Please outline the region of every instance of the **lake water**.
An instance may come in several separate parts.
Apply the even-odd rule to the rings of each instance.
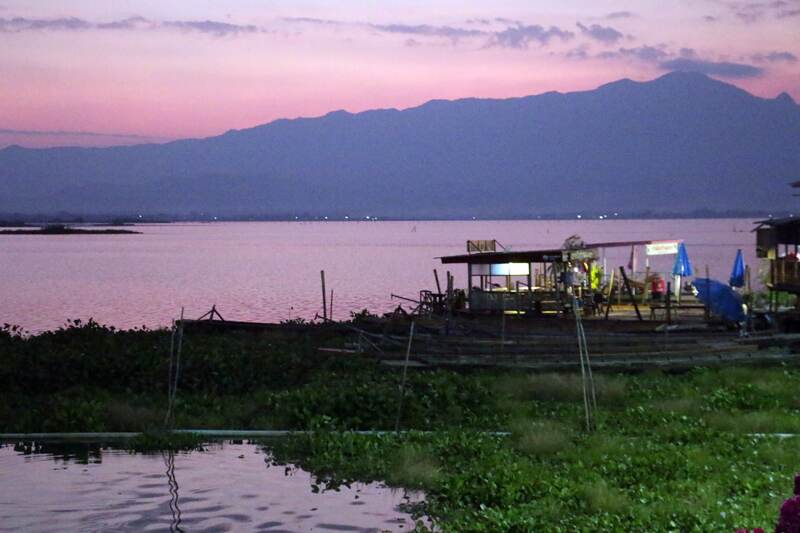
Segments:
[[[420,499],[420,495],[386,488],[379,484],[356,484],[333,491],[312,492],[310,474],[301,470],[265,464],[268,451],[254,445],[225,443],[210,446],[207,452],[144,455],[86,445],[63,448],[53,447],[33,454],[9,445],[0,447],[0,531],[16,532],[73,531],[165,531],[220,532],[224,531],[297,532],[362,532],[411,531],[415,525],[411,517],[399,509],[400,504]]]
[[[119,327],[167,326],[185,306],[187,318],[196,318],[215,304],[226,319],[275,322],[298,317],[310,319],[321,310],[320,270],[325,270],[328,291],[333,290],[334,319],[348,318],[350,312],[367,308],[373,312],[386,312],[402,302],[390,298],[391,293],[415,297],[420,289],[435,288],[432,270],[438,267],[442,283],[446,277],[438,256],[465,252],[466,239],[494,239],[516,250],[560,247],[566,238],[577,233],[587,242],[683,239],[698,275],[709,265],[711,277],[727,281],[737,248],[742,248],[756,283],[755,237],[752,220],[744,219],[693,220],[458,221],[392,222],[256,222],[138,225],[139,235],[0,236],[0,323],[13,323],[33,332],[60,327],[68,319],[89,319]],[[627,264],[631,248],[616,248],[607,252],[608,268]],[[671,270],[674,255],[651,257],[652,269],[664,272]],[[450,264],[456,287],[465,287],[466,266]],[[644,250],[638,249],[637,270],[644,270]]]

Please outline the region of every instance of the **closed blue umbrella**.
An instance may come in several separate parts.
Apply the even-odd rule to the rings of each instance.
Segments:
[[[729,282],[730,287],[743,287],[745,283],[745,266],[741,248],[737,252]]]
[[[692,276],[693,274],[692,268],[684,243],[680,241],[678,248],[678,250],[672,272],[673,276]]]
[[[684,276],[692,276],[693,272],[684,243],[680,241],[672,273],[676,277],[675,291],[678,302],[680,302],[682,289],[681,288],[681,278]]]

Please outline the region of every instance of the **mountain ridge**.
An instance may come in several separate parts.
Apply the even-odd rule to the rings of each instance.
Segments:
[[[67,147],[36,149],[10,146],[0,150],[0,212],[217,212],[224,215],[254,212],[382,213],[388,216],[514,216],[585,210],[587,200],[598,209],[620,210],[631,205],[690,211],[699,208],[789,208],[787,183],[800,177],[800,107],[787,95],[771,99],[757,97],[734,86],[695,73],[670,73],[650,81],[616,80],[592,90],[563,93],[554,91],[504,99],[476,98],[433,100],[405,109],[385,108],[352,113],[340,109],[317,117],[282,119],[210,137],[104,148]]]

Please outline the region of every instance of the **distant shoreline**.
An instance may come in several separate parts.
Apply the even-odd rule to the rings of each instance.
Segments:
[[[473,216],[433,217],[375,216],[310,215],[276,216],[220,216],[216,217],[190,216],[176,216],[172,217],[160,215],[149,217],[126,219],[122,221],[101,215],[67,215],[62,218],[34,215],[24,218],[4,218],[0,213],[0,228],[29,228],[36,229],[45,225],[94,226],[104,226],[127,227],[145,224],[171,224],[233,222],[373,222],[377,221],[400,222],[470,222],[474,221],[493,222],[516,221],[611,221],[680,220],[704,220],[735,219],[750,220],[754,222],[772,218],[782,218],[793,214],[780,211],[768,214],[760,213],[697,213],[693,214],[657,213],[614,214],[588,213],[568,215],[558,214],[522,216]]]
[[[128,234],[141,234],[141,232],[129,230],[113,229],[89,229],[67,228],[37,228],[34,229],[0,230],[0,235],[54,235],[97,234],[107,235]]]

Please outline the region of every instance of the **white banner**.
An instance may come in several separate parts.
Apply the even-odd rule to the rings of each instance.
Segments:
[[[677,254],[678,250],[679,241],[665,241],[645,245],[646,249],[646,255],[650,256],[657,255],[662,255]]]

